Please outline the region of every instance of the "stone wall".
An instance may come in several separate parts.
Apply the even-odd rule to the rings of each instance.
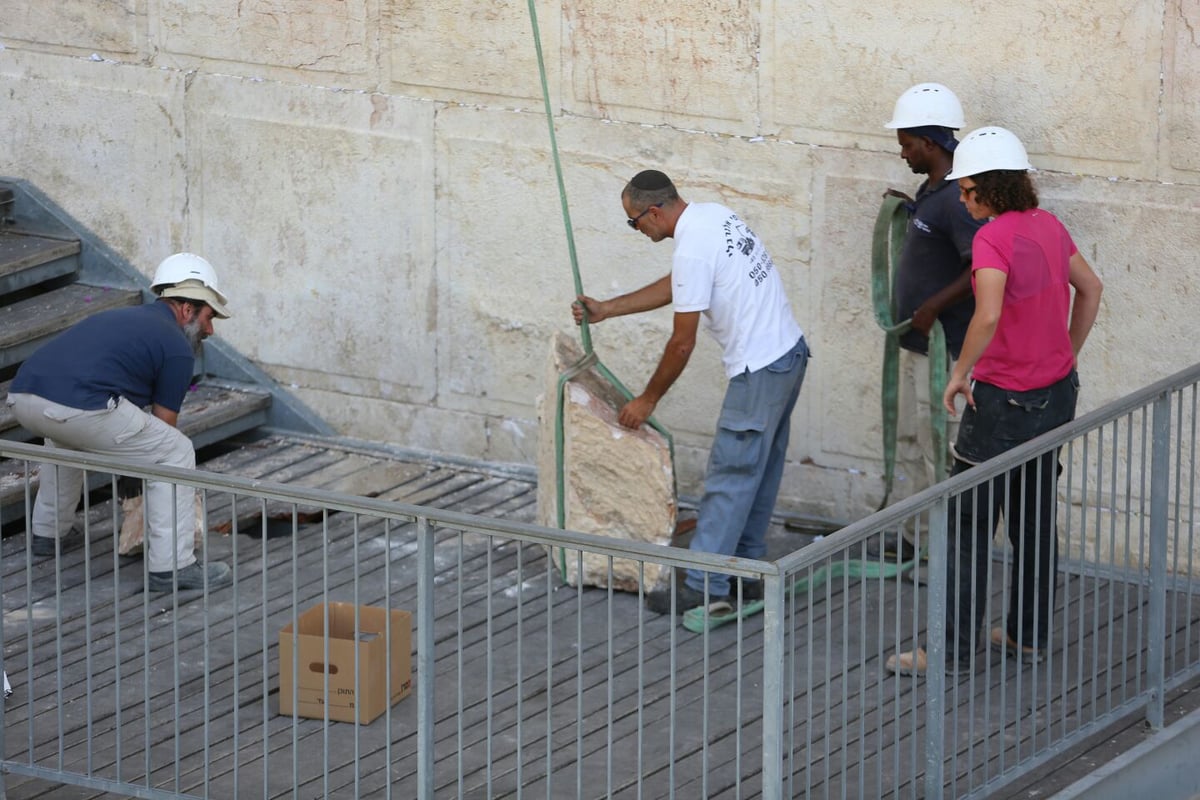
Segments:
[[[182,248],[202,252],[219,267],[236,315],[218,331],[347,435],[486,460],[533,464],[542,363],[552,333],[570,328],[571,277],[526,3],[392,0],[9,0],[0,29],[0,173],[29,179],[148,274],[163,255]],[[781,502],[785,510],[850,519],[875,507],[881,492],[877,377],[881,342],[869,309],[869,233],[882,190],[916,186],[883,124],[898,93],[920,80],[946,82],[965,102],[968,128],[997,123],[1014,129],[1029,147],[1046,207],[1061,215],[1107,285],[1100,321],[1082,359],[1084,411],[1195,361],[1197,257],[1200,241],[1200,8],[1194,0],[983,3],[977,0],[885,7],[861,0],[685,0],[670,4],[626,0],[536,0],[584,288],[600,296],[635,288],[669,269],[670,244],[652,245],[626,228],[618,194],[626,179],[643,166],[664,168],[689,200],[721,200],[735,208],[761,234],[774,256],[815,354],[801,398]],[[657,414],[676,435],[680,491],[696,493],[724,383],[716,349],[706,341]],[[644,385],[670,328],[665,310],[594,327],[595,349],[628,386]]]

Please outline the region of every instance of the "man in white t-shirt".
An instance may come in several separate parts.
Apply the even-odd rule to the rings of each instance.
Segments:
[[[622,203],[630,226],[655,242],[672,237],[676,242],[671,273],[636,291],[604,301],[581,295],[572,309],[578,324],[586,311],[589,323],[674,304],[673,332],[644,391],[620,409],[619,423],[632,429],[642,425],[684,369],[695,346],[701,319],[722,349],[728,384],[706,472],[705,488],[691,550],[758,559],[765,555],[765,537],[781,480],[790,432],[790,418],[804,377],[809,353],[801,330],[793,316],[777,270],[760,240],[733,211],[716,203],[685,203],[668,177],[655,169],[638,173],[622,190]],[[678,614],[697,606],[738,599],[727,575],[690,570],[677,590],[675,609]],[[672,589],[650,591],[647,606],[658,614],[671,612]],[[760,581],[743,581],[741,601],[761,598]]]

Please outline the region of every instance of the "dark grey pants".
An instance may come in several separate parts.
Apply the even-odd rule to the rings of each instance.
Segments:
[[[1057,450],[1032,459],[951,500],[948,521],[948,579],[947,660],[966,664],[977,647],[974,638],[982,627],[989,587],[990,546],[1000,514],[1005,519],[1008,538],[1013,548],[1006,629],[1010,638],[1028,647],[1046,646],[1057,571],[1056,485],[1059,468]],[[977,381],[972,392],[977,406],[964,414],[955,448],[957,457],[951,474],[962,473],[973,466],[961,457],[978,464],[1074,419],[1079,383],[1075,371],[1061,380],[1043,389],[1014,392]]]

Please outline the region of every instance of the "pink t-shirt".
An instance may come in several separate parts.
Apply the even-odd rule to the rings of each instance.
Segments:
[[[977,231],[973,244],[972,281],[977,270],[987,268],[999,269],[1007,274],[1001,315],[994,336],[973,370],[974,378],[1005,389],[1022,391],[1046,387],[1064,378],[1074,366],[1074,355],[1068,332],[1070,303],[1069,261],[1077,249],[1065,227],[1055,216],[1041,209],[1003,213]]]

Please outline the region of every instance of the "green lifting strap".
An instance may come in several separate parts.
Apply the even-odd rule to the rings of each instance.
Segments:
[[[834,561],[810,571],[808,577],[799,577],[785,590],[790,596],[798,597],[816,590],[832,579],[844,577],[857,579],[868,578],[892,578],[914,568],[917,563],[916,559],[904,562],[880,562],[846,558]],[[701,633],[759,613],[765,608],[765,600],[753,600],[736,607],[731,602],[727,604],[718,603],[713,606],[700,606],[687,610],[683,615],[683,627],[694,633]]]
[[[879,508],[886,507],[893,486],[895,467],[898,419],[899,367],[899,337],[913,326],[910,318],[896,324],[893,290],[908,219],[904,201],[896,197],[888,196],[883,200],[874,227],[872,253],[872,294],[876,322],[885,333],[885,342],[880,394],[882,407],[885,493]],[[929,372],[930,418],[935,457],[935,471],[940,481],[947,475],[947,413],[942,403],[948,364],[944,331],[940,321],[935,321],[930,333],[928,350]]]
[[[572,378],[593,367],[628,401],[633,399],[633,395],[599,359],[593,351],[586,308],[580,329],[584,356],[561,373],[557,383],[555,421],[556,521],[558,528],[565,529],[565,494],[563,417],[566,384]],[[583,294],[583,290],[560,157],[558,149],[535,4],[535,0],[528,0],[528,8],[532,29],[553,159],[576,296]],[[672,467],[676,463],[673,436],[651,416],[647,423],[667,440]],[[561,579],[565,582],[567,577],[566,550],[560,547],[558,564]]]

